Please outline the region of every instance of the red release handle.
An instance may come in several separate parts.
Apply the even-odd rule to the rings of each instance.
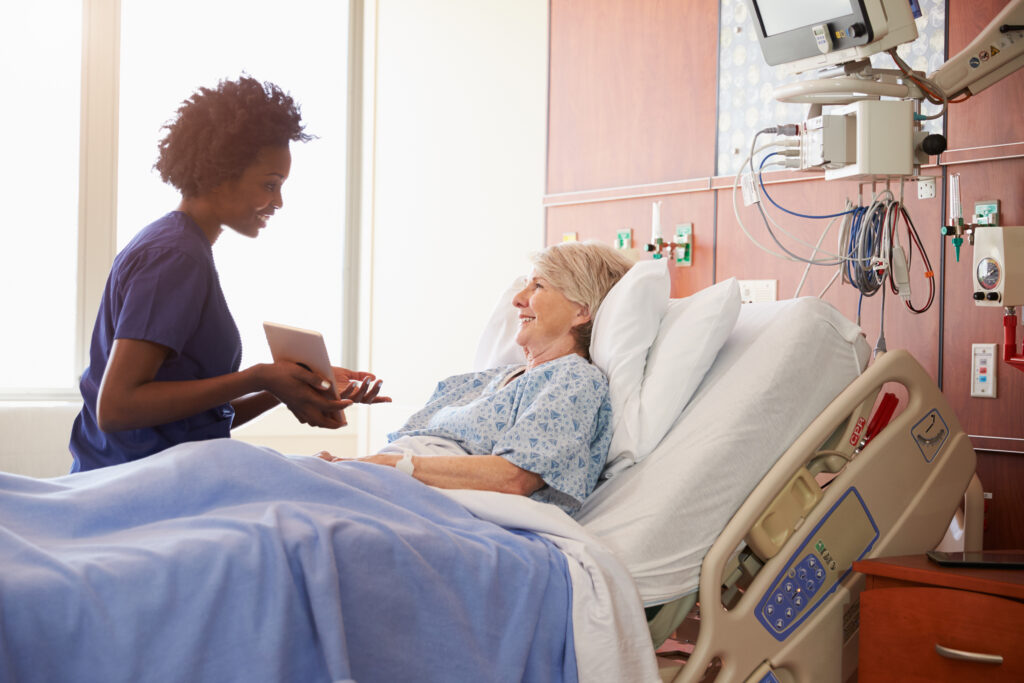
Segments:
[[[1009,365],[1024,371],[1024,355],[1018,354],[1016,347],[1016,338],[1017,316],[1014,314],[1006,314],[1003,321],[1004,331],[1003,360]]]

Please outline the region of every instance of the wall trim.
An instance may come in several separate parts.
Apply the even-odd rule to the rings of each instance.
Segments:
[[[977,451],[984,451],[1015,455],[1024,455],[1024,439],[1020,438],[970,434],[969,437],[973,448]]]
[[[941,164],[947,166],[960,164],[1020,158],[1024,158],[1024,141],[1002,144],[949,150],[942,155]]]
[[[735,175],[722,176],[710,176],[646,184],[583,190],[543,195],[542,203],[545,208],[586,204],[723,190],[730,190],[735,182]],[[922,175],[932,175],[924,171],[939,172],[941,168],[955,165],[1024,158],[1024,141],[995,145],[949,150],[944,153],[938,162],[921,167]],[[824,178],[824,172],[769,171],[764,174],[764,185],[775,185],[787,183],[816,181]]]

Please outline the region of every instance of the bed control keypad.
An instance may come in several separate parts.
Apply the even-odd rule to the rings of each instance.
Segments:
[[[756,608],[756,617],[777,640],[783,640],[821,604],[849,571],[853,561],[865,555],[878,539],[878,530],[855,488],[849,488],[815,526],[775,580],[770,589],[763,594]]]
[[[779,631],[784,631],[809,603],[811,599],[825,583],[826,573],[820,561],[813,555],[809,554],[797,565],[789,570],[785,579],[762,609],[762,613],[766,620]]]

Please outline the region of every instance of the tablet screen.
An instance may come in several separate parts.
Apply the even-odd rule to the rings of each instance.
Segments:
[[[977,551],[952,552],[938,551],[928,551],[927,554],[930,559],[944,566],[982,567],[1002,568],[1006,569],[1017,568],[1024,568],[1024,551],[1014,550],[994,550],[986,551]]]
[[[279,323],[265,322],[264,327],[274,362],[284,361],[298,363],[329,381],[336,397],[338,393],[333,371],[322,335],[316,331],[284,325]]]

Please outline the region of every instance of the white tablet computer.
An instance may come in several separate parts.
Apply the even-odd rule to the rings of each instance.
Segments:
[[[316,373],[329,381],[334,395],[338,397],[338,391],[325,343],[322,336],[319,332],[271,322],[264,322],[265,332],[274,362],[289,361],[299,364]]]

